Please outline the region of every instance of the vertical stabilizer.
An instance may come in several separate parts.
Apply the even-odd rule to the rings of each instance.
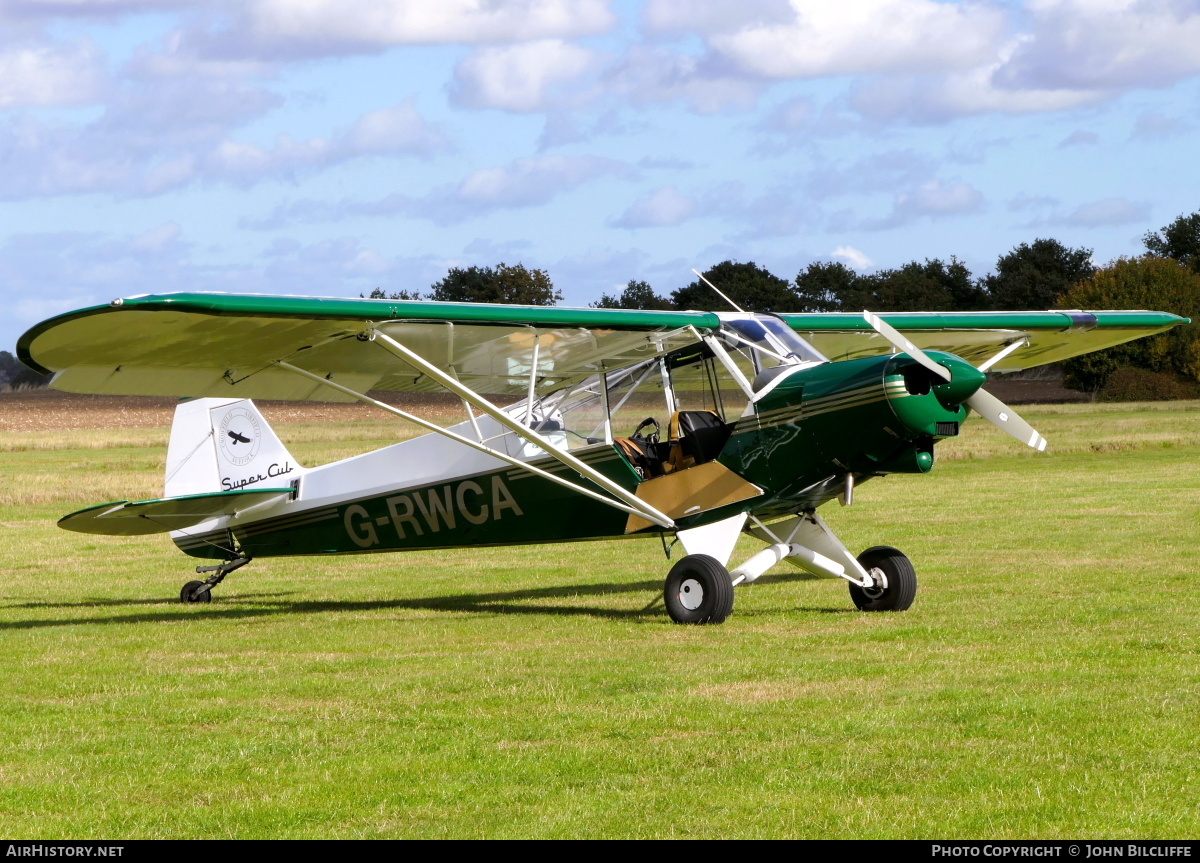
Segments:
[[[176,408],[168,450],[164,493],[166,497],[242,489],[283,487],[291,484],[303,471],[250,400],[202,398],[181,403]]]

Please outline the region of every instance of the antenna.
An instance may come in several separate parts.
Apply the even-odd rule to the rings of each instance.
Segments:
[[[737,311],[743,313],[745,311],[735,303],[702,274],[693,267],[692,272],[696,274],[702,281],[714,290],[717,294]]]

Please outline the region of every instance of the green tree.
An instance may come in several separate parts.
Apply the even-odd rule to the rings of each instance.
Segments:
[[[675,308],[670,299],[657,295],[646,281],[630,280],[619,296],[602,295],[600,300],[591,305],[596,308],[633,309],[646,310],[669,310]]]
[[[0,351],[0,385],[6,385],[13,388],[26,387],[39,387],[46,386],[49,382],[50,376],[39,373],[29,368],[8,351]]]
[[[800,312],[828,312],[853,309],[860,299],[865,298],[864,278],[853,269],[840,262],[816,262],[811,263],[795,277],[794,288]]]
[[[366,298],[377,299],[386,299],[412,301],[422,300],[419,291],[412,291],[402,290],[390,293],[386,292],[380,288],[374,288]],[[360,293],[360,297],[365,296]]]
[[[1149,232],[1142,238],[1149,254],[1158,257],[1171,258],[1194,271],[1200,273],[1200,211],[1189,215],[1182,215],[1158,232]]]
[[[1069,360],[1065,364],[1066,386],[1094,394],[1102,389],[1114,372],[1121,368],[1130,367],[1175,374],[1193,381],[1200,381],[1200,276],[1172,258],[1146,256],[1137,258],[1120,258],[1074,287],[1061,298],[1059,306],[1063,308],[1097,310],[1143,309],[1168,312],[1190,318],[1197,323],[1177,327],[1167,332]]]
[[[800,300],[791,287],[790,283],[752,262],[742,263],[726,260],[705,271],[704,276],[741,308],[749,312],[788,312],[801,310]],[[672,299],[677,309],[713,311],[730,311],[730,306],[708,285],[698,279],[672,293]]]
[[[427,298],[436,301],[473,302],[551,306],[562,300],[562,294],[555,289],[549,276],[544,270],[526,268],[523,264],[511,265],[502,262],[495,267],[452,268],[443,279],[433,284]]]
[[[984,277],[982,284],[990,297],[990,303],[993,308],[1007,310],[1043,310],[1055,308],[1059,297],[1077,283],[1091,277],[1096,270],[1091,261],[1093,250],[1085,248],[1069,248],[1053,238],[1036,239],[1032,244],[1023,243],[998,259],[995,273]]]
[[[922,263],[914,260],[897,269],[882,270],[861,280],[861,289],[853,298],[859,301],[853,308],[857,311],[860,307],[876,311],[943,311],[976,310],[987,307],[987,295],[975,282],[969,269],[953,256],[949,263],[936,259],[927,259]]]

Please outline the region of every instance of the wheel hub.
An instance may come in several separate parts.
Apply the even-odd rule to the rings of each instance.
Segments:
[[[863,593],[868,597],[872,599],[876,599],[880,597],[887,591],[888,583],[887,577],[881,568],[874,567],[867,571],[873,582],[872,586],[863,588]]]
[[[679,600],[682,606],[691,611],[696,610],[703,603],[704,597],[704,589],[700,582],[694,579],[689,578],[684,580],[680,585],[679,592]]]

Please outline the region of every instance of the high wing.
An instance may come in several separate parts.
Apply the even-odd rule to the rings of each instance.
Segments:
[[[544,393],[684,347],[721,328],[721,315],[711,312],[614,310],[411,301],[182,293],[134,297],[61,315],[38,324],[20,338],[17,354],[30,367],[55,374],[53,385],[61,390],[92,393],[303,400],[349,400],[354,397],[294,372],[296,368],[353,391],[439,391],[442,384],[370,343],[378,334],[391,338],[476,393],[527,394],[536,362],[535,391]],[[1054,362],[1168,329],[1186,320],[1166,313],[1137,311],[890,313],[879,316],[922,348],[952,352],[978,366],[1010,346],[1013,350],[990,367],[1003,372]],[[833,360],[887,353],[893,348],[856,313],[781,314],[788,325]]]
[[[391,337],[477,393],[527,393],[534,355],[537,363],[537,391],[546,392],[606,370],[622,368],[696,341],[694,330],[713,331],[721,324],[716,314],[427,302],[192,293],[133,297],[59,316],[33,327],[19,339],[18,354],[31,367],[56,374],[52,386],[68,392],[331,401],[351,398],[274,365],[281,360],[356,391],[441,391],[442,386],[369,343],[376,332]]]
[[[920,312],[886,313],[878,315],[922,349],[950,352],[978,366],[1011,344],[1021,346],[988,368],[992,371],[1014,371],[1052,363],[1171,329],[1188,320],[1168,313],[1145,311],[1029,311],[1021,312]],[[871,328],[860,313],[781,314],[791,327],[833,361],[889,353],[893,347]]]

